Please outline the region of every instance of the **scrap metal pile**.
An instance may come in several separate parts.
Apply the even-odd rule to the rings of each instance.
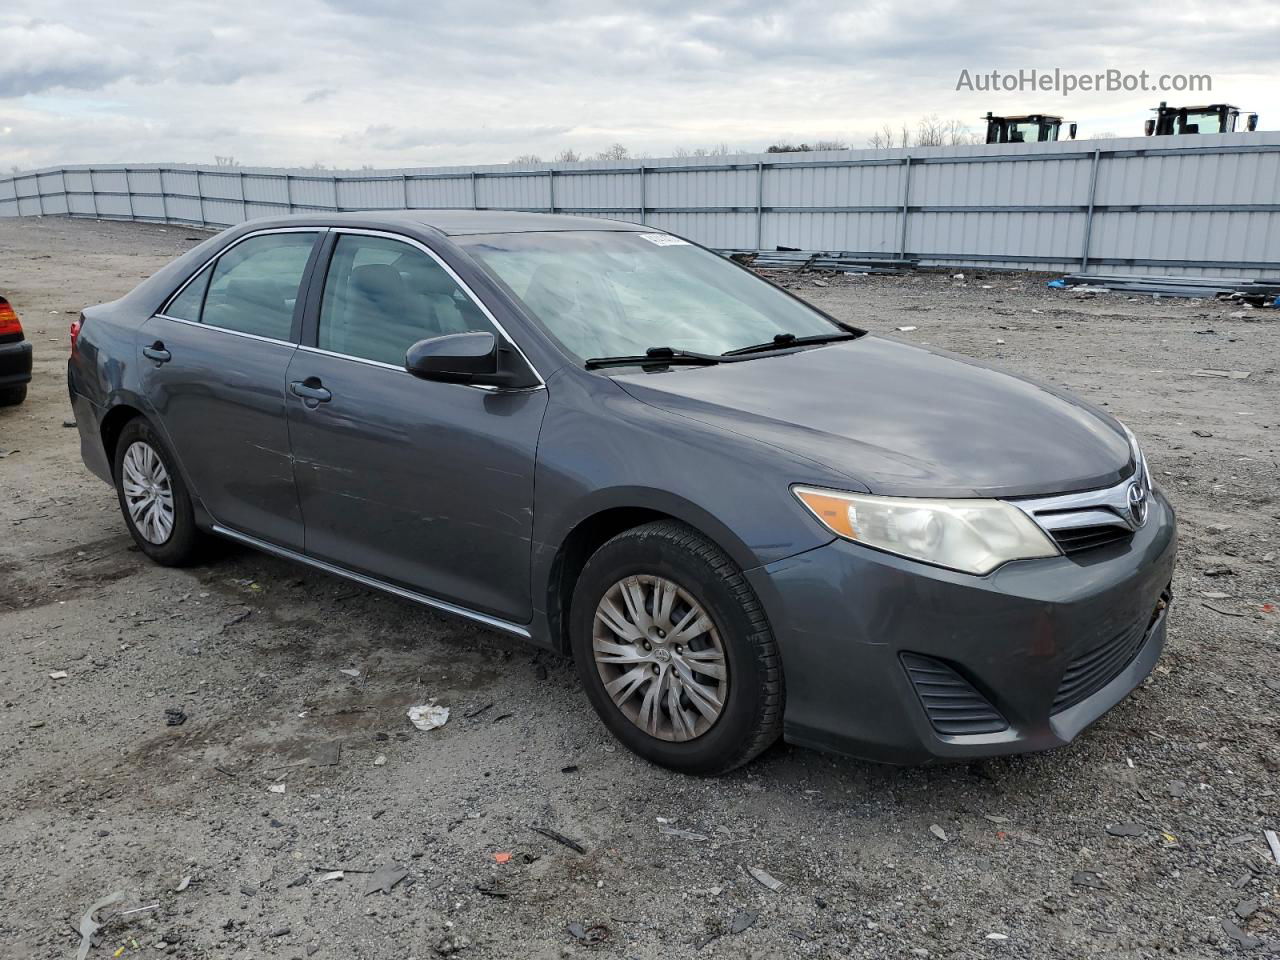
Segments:
[[[736,261],[757,269],[787,269],[832,271],[848,273],[873,274],[899,273],[914,270],[918,267],[918,259],[870,258],[843,251],[805,251],[781,248],[773,251],[725,250],[720,252]]]
[[[1049,282],[1048,286],[1058,289],[1090,287],[1122,292],[1198,298],[1229,299],[1256,306],[1280,307],[1280,279],[1256,279],[1213,277],[1121,275],[1088,274],[1077,273],[1067,275]]]

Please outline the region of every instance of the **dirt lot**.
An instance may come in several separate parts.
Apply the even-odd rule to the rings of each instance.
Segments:
[[[73,958],[80,915],[98,898],[123,890],[117,910],[159,904],[106,925],[89,956],[426,958],[458,952],[461,957],[1126,957],[1280,955],[1280,875],[1262,831],[1280,828],[1280,616],[1264,606],[1280,602],[1280,311],[1244,311],[1219,303],[1046,291],[1043,277],[991,273],[787,281],[833,313],[884,333],[947,347],[1064,385],[1116,412],[1144,439],[1153,470],[1180,511],[1182,542],[1168,651],[1149,682],[1068,748],[1047,754],[957,766],[894,770],[780,745],[736,775],[711,782],[649,768],[609,740],[563,661],[317,572],[229,546],[210,564],[186,572],[151,566],[132,547],[110,490],[81,467],[64,384],[68,323],[82,305],[118,296],[198,238],[186,228],[45,219],[0,221],[0,288],[18,307],[36,351],[36,374],[27,404],[0,412],[0,870],[0,956]],[[454,711],[447,727],[427,734],[412,729],[404,711],[434,696]],[[401,884],[366,896],[371,871],[393,863],[409,871]],[[785,884],[775,893],[751,878],[745,868],[759,865]],[[1197,368],[1250,370],[1247,380],[1192,376]],[[580,854],[530,829],[546,826],[581,843]],[[166,708],[185,710],[185,724],[166,726]]]

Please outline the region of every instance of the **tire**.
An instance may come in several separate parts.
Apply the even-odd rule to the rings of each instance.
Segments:
[[[20,386],[0,389],[0,407],[7,406],[13,406],[21,404],[25,399],[27,395],[28,388],[25,384]]]
[[[691,528],[674,521],[656,521],[623,532],[604,544],[586,563],[575,586],[570,615],[570,641],[577,669],[590,701],[612,734],[633,752],[655,764],[688,774],[720,775],[746,763],[770,746],[781,734],[784,697],[781,657],[761,604],[738,566],[716,545]],[[697,633],[697,606],[706,615],[710,629]],[[607,599],[612,606],[601,618],[596,612]],[[619,706],[606,684],[620,697],[633,690]],[[696,626],[676,630],[688,616]],[[701,673],[699,669],[720,671],[722,676]]]
[[[113,458],[113,472],[118,499],[126,525],[141,551],[154,561],[165,566],[186,566],[199,559],[204,537],[196,526],[191,499],[172,455],[159,435],[145,419],[138,417],[126,424],[119,434]],[[170,511],[159,510],[170,515],[167,525],[157,518],[154,525],[147,518],[147,511],[143,512],[141,528],[130,508],[126,488],[138,489],[131,485],[140,474],[147,476],[147,468],[152,462],[147,457],[147,450],[154,456],[162,474],[153,474],[150,479],[164,478],[157,486],[163,492],[166,482]],[[140,459],[126,464],[126,459],[135,448]]]

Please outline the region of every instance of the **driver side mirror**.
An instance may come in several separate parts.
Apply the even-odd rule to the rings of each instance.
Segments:
[[[1075,141],[1077,135],[1078,127],[1077,123],[1073,122],[1069,124],[1068,131],[1068,138]]]
[[[511,388],[535,386],[538,382],[518,354],[505,344],[500,346],[497,338],[491,332],[469,332],[424,339],[414,344],[406,351],[405,367],[408,372],[422,379],[430,381]]]

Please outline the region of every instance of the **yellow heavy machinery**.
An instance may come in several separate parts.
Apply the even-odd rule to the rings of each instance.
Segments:
[[[1061,116],[1035,114],[1020,116],[996,116],[989,112],[984,118],[987,124],[986,143],[1012,143],[1057,141],[1064,122]],[[1068,125],[1067,134],[1069,139],[1075,139],[1078,125],[1073,122]]]
[[[1241,114],[1240,108],[1227,104],[1213,104],[1201,106],[1173,107],[1162,101],[1153,111],[1157,115],[1147,120],[1145,126],[1145,135],[1150,136],[1193,134],[1234,133]],[[1254,132],[1258,123],[1258,113],[1248,113],[1245,120],[1245,132]]]

